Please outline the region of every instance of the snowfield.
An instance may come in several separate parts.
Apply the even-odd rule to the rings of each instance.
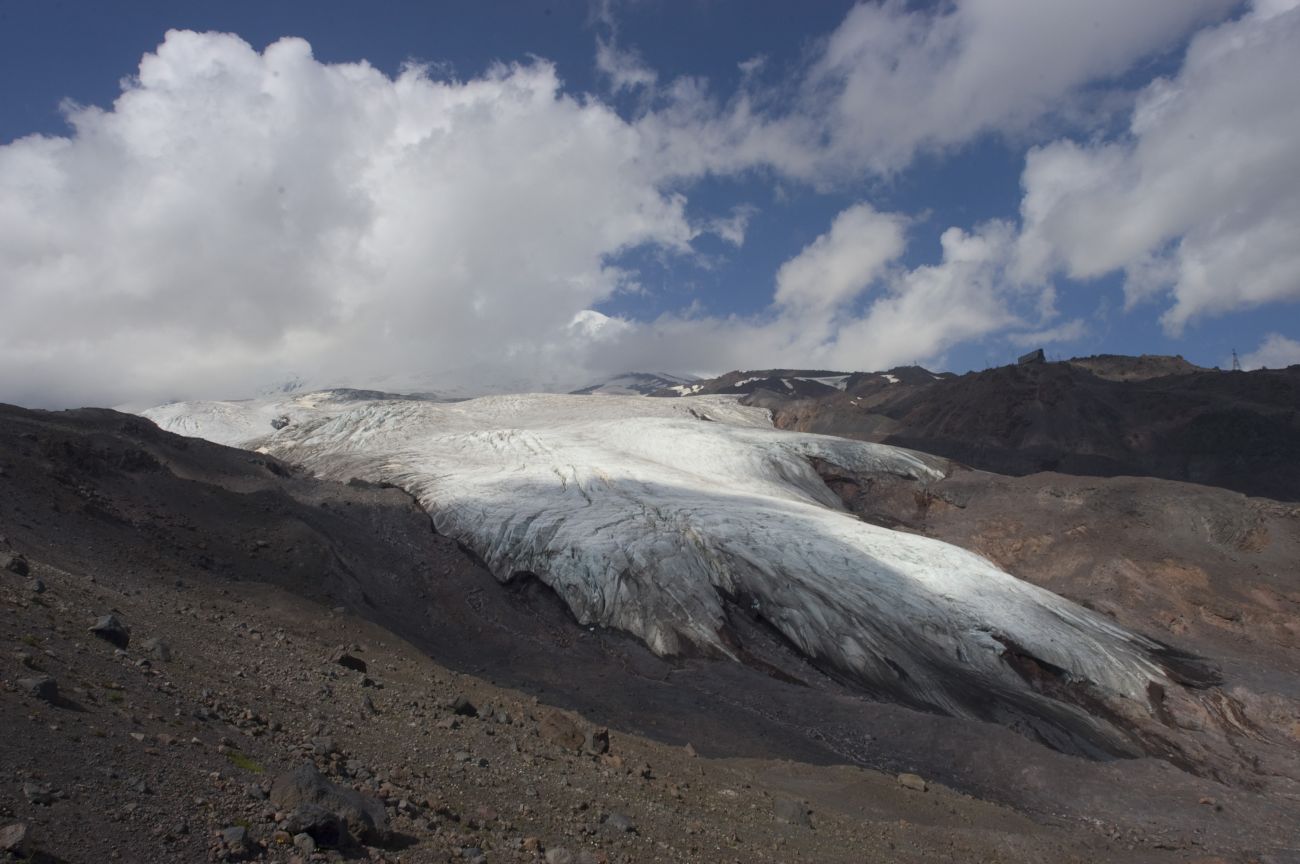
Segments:
[[[268,452],[328,478],[385,481],[409,490],[430,513],[438,530],[472,547],[501,581],[530,572],[555,589],[582,623],[626,630],[665,656],[695,651],[737,656],[727,634],[725,595],[754,610],[806,654],[874,688],[950,714],[989,716],[980,707],[992,697],[1077,732],[1109,740],[1104,722],[1033,691],[1008,661],[1006,645],[1062,670],[1067,677],[1147,711],[1148,685],[1173,686],[1160,662],[1161,647],[1086,609],[1009,575],[978,555],[939,541],[870,525],[848,514],[809,463],[815,457],[849,472],[897,475],[922,481],[943,477],[947,461],[893,447],[773,429],[766,410],[743,406],[731,395],[664,399],[547,395],[492,396],[454,404],[366,398],[337,392],[246,402],[177,403],[144,412],[165,429]],[[273,431],[270,419],[289,416],[289,426]]]

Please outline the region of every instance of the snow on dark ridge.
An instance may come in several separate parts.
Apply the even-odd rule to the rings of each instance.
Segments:
[[[1153,713],[1148,693],[1181,687],[1165,667],[1167,649],[1055,594],[1017,579],[978,555],[939,541],[870,524],[849,515],[813,467],[814,461],[861,475],[889,475],[923,481],[941,479],[949,464],[942,459],[879,444],[771,429],[769,412],[721,395],[676,400],[546,395],[496,396],[452,404],[395,400],[345,403],[308,394],[279,402],[173,404],[145,413],[167,429],[264,450],[331,479],[359,478],[398,485],[419,498],[440,531],[474,549],[502,582],[527,572],[550,584],[582,623],[630,631],[662,656],[701,651],[738,658],[728,627],[726,598],[740,598],[803,653],[879,694],[952,715],[988,717],[1026,728],[1062,749],[1093,753],[1136,753],[1127,734],[1103,717]],[[1087,705],[1126,705],[1095,716],[1038,688],[1033,670],[1050,670]],[[285,428],[271,429],[269,418],[291,416]]]
[[[647,395],[663,389],[690,384],[698,379],[691,376],[681,376],[664,373],[625,373],[609,379],[603,380],[573,391],[572,395]]]

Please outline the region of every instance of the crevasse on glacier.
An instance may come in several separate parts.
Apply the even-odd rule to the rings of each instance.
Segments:
[[[1105,721],[1036,691],[1008,659],[1010,650],[1108,698],[1124,699],[1146,712],[1148,687],[1173,685],[1161,661],[1162,646],[1050,592],[1017,579],[975,554],[939,541],[867,524],[848,514],[810,465],[813,458],[855,473],[885,473],[921,480],[942,478],[945,461],[893,447],[771,429],[767,413],[722,396],[681,399],[539,395],[488,397],[450,405],[414,400],[356,400],[328,391],[275,402],[179,403],[145,412],[166,429],[267,451],[332,479],[356,477],[400,485],[418,498],[441,531],[473,548],[501,581],[529,571],[553,588],[582,623],[627,630],[665,656],[698,649],[730,656],[724,596],[740,597],[805,654],[876,691],[954,715],[1025,719],[1050,743],[1123,752],[1123,735]],[[272,431],[269,417],[291,417],[290,426]]]

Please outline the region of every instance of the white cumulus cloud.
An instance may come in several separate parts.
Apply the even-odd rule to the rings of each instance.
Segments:
[[[1124,270],[1130,305],[1168,295],[1172,301],[1161,318],[1166,331],[1177,335],[1193,320],[1275,301],[1300,299],[1300,200],[1294,179],[1300,175],[1300,89],[1295,84],[1300,67],[1300,10],[1293,1],[1271,0],[1238,19],[1197,34],[1176,77],[1156,80],[1142,92],[1132,116],[1128,135],[1121,140],[1092,144],[1063,141],[1030,152],[1024,174],[1023,235],[1020,241],[1018,275],[1040,279],[1057,270],[1082,280]]]
[[[1286,337],[1278,333],[1270,333],[1263,340],[1256,350],[1240,358],[1241,366],[1246,369],[1256,369],[1260,368],[1281,369],[1300,363],[1300,341]]]
[[[260,53],[235,36],[171,31],[110,109],[72,108],[66,137],[27,137],[0,148],[0,393],[23,402],[52,403],[234,394],[286,368],[356,376],[402,368],[433,372],[507,358],[519,369],[539,362],[536,353],[573,340],[572,317],[612,294],[625,274],[607,265],[607,257],[642,243],[687,252],[692,235],[681,194],[663,192],[644,159],[638,131],[598,101],[569,98],[547,62],[497,67],[469,81],[440,81],[413,67],[392,79],[366,64],[324,64],[298,39],[282,39]]]

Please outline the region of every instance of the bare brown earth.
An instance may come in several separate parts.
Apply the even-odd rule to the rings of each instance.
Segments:
[[[276,808],[262,798],[276,775],[311,759],[335,782],[384,797],[395,838],[329,855],[395,861],[487,860],[740,861],[1296,861],[1299,810],[1292,763],[1295,693],[1296,513],[1283,506],[1173,483],[1163,497],[1109,482],[1058,477],[1006,478],[960,471],[932,490],[882,489],[881,507],[863,513],[975,547],[1021,575],[1105,608],[1125,623],[1223,663],[1226,692],[1251,724],[1232,739],[1244,758],[1223,756],[1218,723],[1203,739],[1219,770],[1154,758],[1094,762],[1053,752],[1006,728],[873,702],[821,673],[736,610],[733,625],[754,660],[753,666],[696,658],[662,660],[620,634],[580,628],[538,582],[502,587],[468,555],[432,531],[427,516],[398,489],[317,482],[272,459],[163,433],[141,419],[105,411],[49,413],[0,408],[0,558],[22,554],[31,572],[0,571],[0,828],[22,822],[43,855],[67,861],[177,861],[229,856],[213,832],[243,825],[257,859],[283,861],[304,854],[277,835]],[[565,743],[568,713],[577,732],[609,727],[609,755],[593,756]],[[132,630],[122,652],[86,631],[95,618],[112,612]],[[43,673],[57,680],[60,697],[43,701],[18,683]],[[1225,516],[1174,507],[1191,489],[1227,509]],[[340,645],[368,664],[365,674],[330,661]],[[871,478],[831,478],[850,502]],[[1015,516],[1014,501],[1032,493],[1044,514]],[[925,778],[926,792],[900,785],[903,770]],[[477,717],[455,715],[457,698],[473,703]],[[170,661],[146,646],[150,638],[168,643]]]

